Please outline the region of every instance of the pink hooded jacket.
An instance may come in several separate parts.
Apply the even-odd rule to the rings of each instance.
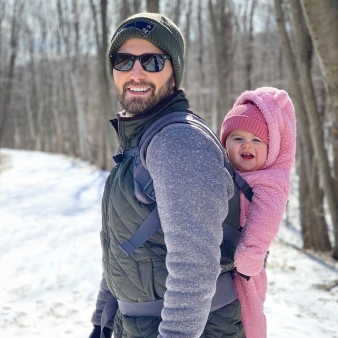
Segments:
[[[235,287],[242,306],[242,320],[247,338],[266,338],[266,323],[263,311],[263,305],[267,288],[266,270],[263,268],[268,249],[279,228],[288,198],[290,190],[290,172],[295,160],[296,140],[296,122],[294,110],[291,100],[285,91],[270,87],[263,87],[252,91],[245,91],[235,102],[234,107],[252,101],[260,110],[267,124],[269,141],[267,159],[265,165],[259,170],[251,172],[240,172],[241,176],[247,181],[254,191],[252,202],[248,201],[242,193],[240,197],[240,203],[241,207],[240,224],[244,227],[242,236],[235,253],[235,266],[240,273],[253,277],[248,281],[238,275],[235,278]],[[225,135],[220,134],[223,146],[225,143]]]

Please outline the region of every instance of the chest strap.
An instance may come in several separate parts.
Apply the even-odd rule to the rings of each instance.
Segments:
[[[122,314],[133,317],[152,316],[160,317],[164,302],[164,299],[146,302],[123,302],[118,300],[112,295],[107,301],[101,316],[101,333],[109,320],[113,319],[118,308]],[[234,286],[231,272],[226,272],[219,276],[216,283],[216,291],[211,303],[210,312],[213,312],[231,303],[237,299],[237,295]]]
[[[157,206],[150,212],[150,213],[141,225],[130,238],[121,244],[120,247],[125,254],[129,255],[132,253],[143,244],[154,234],[158,231],[161,227]]]

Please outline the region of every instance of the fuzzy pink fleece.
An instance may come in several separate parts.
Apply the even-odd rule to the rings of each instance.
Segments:
[[[240,105],[250,101],[257,105],[262,113],[268,126],[269,140],[268,156],[265,164],[260,170],[252,172],[240,172],[241,176],[247,181],[252,188],[254,193],[251,203],[241,194],[240,198],[241,208],[240,224],[244,227],[242,236],[235,253],[235,266],[239,272],[252,277],[248,282],[237,274],[235,278],[235,287],[242,306],[242,320],[247,338],[266,338],[266,322],[263,307],[267,286],[267,280],[266,273],[263,267],[266,254],[273,239],[277,234],[290,191],[290,172],[295,160],[296,138],[296,122],[294,110],[291,100],[285,91],[270,87],[264,87],[251,91],[247,91],[240,95],[234,106]]]

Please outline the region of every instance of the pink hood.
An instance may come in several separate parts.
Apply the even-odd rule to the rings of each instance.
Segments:
[[[252,188],[254,193],[252,203],[248,202],[241,193],[241,224],[244,228],[242,238],[238,245],[235,255],[235,265],[241,273],[251,276],[256,275],[261,271],[266,253],[274,237],[277,233],[280,225],[290,191],[290,172],[295,160],[296,140],[296,122],[294,110],[291,100],[285,91],[270,87],[263,87],[252,91],[247,91],[240,95],[233,107],[252,101],[259,108],[267,124],[269,141],[268,156],[265,164],[260,170],[251,172],[241,172],[241,176],[246,180]]]
[[[260,110],[268,125],[269,139],[269,148],[268,157],[265,165],[262,169],[273,167],[289,171],[291,168],[294,162],[296,146],[296,123],[294,109],[291,101],[287,92],[271,87],[262,87],[252,91],[247,91],[240,95],[236,101],[234,107],[245,103],[249,101],[253,102]]]

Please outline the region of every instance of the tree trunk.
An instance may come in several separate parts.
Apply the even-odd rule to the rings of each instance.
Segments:
[[[79,70],[79,63],[76,57],[69,70],[71,87],[74,98],[74,106],[76,113],[77,128],[79,156],[86,161],[91,159],[89,146],[88,141],[88,136],[87,123],[85,113],[84,104],[84,100],[81,88],[81,82]],[[80,35],[79,31],[80,19],[77,0],[72,0],[72,6],[73,24],[75,35],[75,54],[78,55],[80,54],[79,46],[80,42]],[[55,120],[57,127],[59,124],[59,120]],[[69,61],[71,60],[69,56]],[[57,117],[59,115],[54,115]]]
[[[315,48],[319,57],[320,65],[328,87],[329,93],[335,113],[338,117],[338,41],[337,37],[338,27],[338,4],[337,0],[301,0],[301,4],[308,28]],[[338,257],[338,248],[336,252]]]
[[[100,79],[102,100],[102,104],[104,120],[105,153],[103,168],[107,170],[112,168],[112,156],[116,152],[117,148],[117,140],[113,129],[109,121],[114,117],[112,107],[111,73],[109,65],[107,61],[108,55],[108,35],[107,12],[107,0],[101,0],[101,29],[102,33],[101,40],[101,48],[99,49],[101,57],[100,60],[101,66]]]
[[[313,175],[317,173],[313,169],[313,156],[314,152],[308,126],[309,124],[302,92],[298,77],[298,71],[292,54],[292,50],[288,36],[287,36],[282,8],[281,4],[281,0],[275,0],[276,17],[278,25],[283,48],[289,72],[289,81],[293,96],[293,101],[298,123],[297,122],[301,145],[302,157],[304,162],[305,172],[307,185],[314,189],[313,184]],[[309,195],[310,199],[311,210],[316,210],[318,201],[316,198],[319,189],[318,185],[314,191],[313,189]],[[303,226],[310,232],[313,227],[308,226],[309,219],[304,216],[304,220],[308,223]],[[316,223],[316,218],[310,217],[311,221]],[[308,213],[305,209],[304,213],[307,215]],[[304,203],[301,199],[299,203]],[[311,234],[307,234],[307,236],[311,236]],[[307,244],[312,242],[311,240]]]
[[[216,59],[217,92],[218,90],[216,120],[217,129],[216,133],[219,135],[221,126],[228,107],[229,88],[229,84],[231,80],[229,76],[232,66],[231,62],[232,60],[231,56],[232,28],[231,18],[232,14],[227,6],[229,6],[222,0],[217,0],[216,5],[214,7],[212,0],[209,0],[208,4],[214,40],[214,47]]]
[[[97,164],[103,169],[110,169],[111,165],[111,156],[117,148],[117,143],[110,125],[109,120],[113,118],[110,80],[111,74],[107,60],[108,44],[107,40],[108,38],[107,13],[107,0],[101,0],[100,5],[101,27],[101,35],[99,32],[99,27],[97,17],[97,10],[93,0],[90,0],[94,22],[95,28],[95,32],[98,54],[99,73],[100,91],[101,104],[102,114],[100,119],[101,121],[101,125],[100,130],[103,130],[102,137],[100,138],[102,143],[99,147]]]
[[[304,15],[315,47],[319,58],[322,70],[328,86],[333,107],[335,111],[335,115],[338,116],[338,40],[335,34],[331,34],[338,31],[338,2],[333,0],[312,1],[310,0],[301,0]],[[327,154],[324,145],[324,139],[320,124],[318,117],[313,111],[309,111],[310,128],[315,152],[317,158],[325,193],[334,230],[335,238],[335,244],[333,257],[338,260],[338,202],[336,198],[338,192],[331,174],[331,170]],[[307,97],[312,95],[307,87]]]
[[[2,46],[3,28],[3,23],[5,18],[6,8],[6,2],[4,1],[3,0],[0,4],[0,56],[2,56]],[[3,78],[4,76],[3,72],[4,64],[3,62],[0,62],[0,78]],[[0,99],[0,107],[3,103]]]
[[[252,0],[251,5],[249,16],[249,20],[246,18],[244,19],[249,21],[249,26],[246,32],[245,47],[244,46],[245,54],[245,68],[246,90],[252,90],[251,78],[252,74],[253,54],[253,20],[255,9],[257,4],[257,0]]]
[[[121,4],[119,13],[120,19],[120,21],[123,21],[129,17],[133,14],[131,8],[131,7],[128,0],[123,0]]]
[[[312,204],[311,198],[309,198],[310,194],[312,193],[311,188],[308,184],[306,176],[302,176],[306,170],[304,163],[304,157],[302,154],[300,163],[301,167],[300,176],[299,195],[300,201],[301,219],[301,223],[303,239],[303,249],[311,249],[316,251],[320,250],[320,237],[318,229],[317,224],[314,220],[316,217],[316,212]]]
[[[205,57],[204,56],[205,49],[204,45],[206,44],[204,40],[208,37],[204,35],[203,22],[202,15],[203,17],[203,10],[202,6],[203,0],[199,0],[197,12],[198,42],[198,47],[197,68],[199,71],[199,80],[200,88],[205,88],[205,90],[198,95],[198,108],[199,106],[202,114],[203,111],[203,117],[206,121],[208,125],[212,127],[213,130],[217,130],[212,125],[212,112],[211,107],[208,103],[208,98],[210,95],[206,89],[206,74],[207,70],[204,64]]]
[[[189,55],[190,47],[190,34],[191,20],[192,4],[192,0],[189,0],[189,1],[186,13],[186,20],[185,39],[185,54],[188,55]],[[188,78],[188,67],[185,67],[184,72],[183,81],[183,89],[186,91],[188,91],[188,87],[189,83]]]
[[[292,25],[296,40],[296,50],[298,68],[299,74],[299,78],[303,99],[310,124],[310,133],[313,146],[315,150],[316,158],[321,158],[318,155],[318,151],[324,152],[325,161],[329,164],[326,152],[324,148],[324,139],[319,116],[317,110],[317,104],[315,98],[315,94],[310,73],[312,56],[312,43],[306,27],[299,0],[292,0],[290,3],[293,21],[293,25]],[[323,240],[321,244],[328,243],[327,247],[320,246],[322,251],[327,251],[331,250],[331,246],[328,240],[327,226],[324,218],[320,218],[319,223],[321,226],[321,230],[326,231],[326,234],[321,231],[319,235]],[[317,188],[317,193],[312,192],[316,197],[318,203],[321,199],[318,200],[318,193],[319,181],[317,180],[317,170],[316,170],[316,175],[314,175],[315,182],[312,186]],[[315,209],[323,210],[323,207],[317,204]],[[321,172],[325,175],[331,175],[329,170],[327,173]],[[317,162],[314,162],[314,168]],[[322,224],[324,220],[325,225]],[[320,215],[321,211],[317,214]]]
[[[19,27],[18,23],[21,19],[21,13],[24,5],[17,0],[15,0],[13,12],[12,16],[11,29],[10,45],[11,49],[11,54],[10,59],[9,70],[7,79],[7,83],[5,87],[5,92],[3,104],[2,109],[2,113],[0,117],[0,149],[5,137],[5,127],[9,112],[12,94],[12,90],[14,75],[14,71],[17,54]]]
[[[138,13],[140,12],[141,4],[141,0],[134,0],[134,13]]]
[[[147,0],[147,12],[152,13],[159,13],[159,0]]]

